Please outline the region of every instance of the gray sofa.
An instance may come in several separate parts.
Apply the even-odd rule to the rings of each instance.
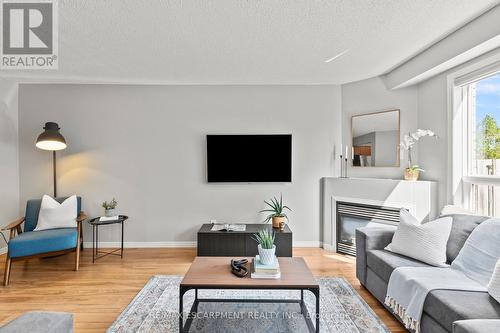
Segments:
[[[500,304],[486,292],[475,292],[444,290],[435,290],[430,292],[425,301],[421,322],[421,333],[467,332],[468,323],[456,323],[454,331],[454,322],[471,319],[500,319]],[[395,229],[379,228],[371,228],[360,228],[356,230],[356,248],[357,252],[356,265],[356,275],[362,285],[368,290],[383,304],[385,299],[389,279],[392,272],[396,267],[411,266],[419,266],[424,267],[429,265],[422,262],[384,250],[387,245],[391,242]],[[450,263],[455,259],[466,240],[475,227],[485,220],[485,217],[465,215],[453,215],[453,226],[447,246],[447,258]],[[499,325],[499,322],[487,322],[487,325]],[[473,328],[481,327],[481,323],[474,323]],[[491,332],[487,330],[483,332]]]

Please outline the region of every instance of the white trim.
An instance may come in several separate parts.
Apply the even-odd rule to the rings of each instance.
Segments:
[[[332,252],[336,252],[336,250],[335,246],[333,246],[330,244],[328,244],[324,243],[323,245],[323,249],[325,249],[327,251]]]
[[[2,255],[6,253],[7,253],[7,249],[9,249],[7,247],[3,247],[1,248],[0,249],[0,255]]]
[[[163,242],[124,242],[124,248],[184,248],[195,248],[197,244],[196,245],[196,241],[167,241]],[[119,248],[122,244],[119,242],[99,242],[99,248]],[[84,248],[92,248],[92,241],[88,242],[84,242]]]
[[[487,185],[500,186],[500,176],[465,176],[461,179],[466,183],[475,184],[482,184]]]
[[[463,187],[462,178],[464,176],[463,153],[463,145],[460,139],[463,139],[463,111],[461,107],[462,98],[457,94],[463,90],[456,86],[456,82],[461,78],[467,77],[470,81],[474,77],[466,75],[476,73],[480,76],[485,73],[481,73],[481,69],[486,68],[491,71],[491,67],[500,61],[500,53],[495,52],[493,55],[486,55],[476,60],[471,64],[457,70],[447,76],[447,96],[448,134],[448,161],[447,198],[447,202],[467,207],[468,203],[464,195],[467,196],[467,189]]]
[[[168,241],[166,242],[124,242],[124,248],[197,248],[197,241]],[[321,241],[293,241],[293,247],[302,247],[321,248],[323,245]],[[119,242],[99,242],[99,248],[119,248],[122,244]],[[84,248],[92,248],[92,242],[84,242]]]
[[[304,247],[315,248],[319,248],[323,247],[323,242],[319,241],[293,241],[293,247]]]
[[[479,69],[466,74],[459,77],[455,79],[454,86],[464,86],[487,77],[498,74],[500,71],[500,61],[498,61],[490,64]]]

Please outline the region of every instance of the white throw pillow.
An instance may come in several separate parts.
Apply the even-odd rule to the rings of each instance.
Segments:
[[[446,215],[462,214],[467,215],[476,215],[475,213],[470,210],[463,208],[459,206],[453,205],[447,205],[443,207],[440,214],[441,216]]]
[[[42,199],[37,225],[34,231],[38,231],[57,228],[73,228],[77,227],[76,221],[77,215],[77,199],[76,195],[71,196],[61,203],[58,202],[54,199],[47,195],[44,195]]]
[[[466,275],[486,287],[491,279],[497,262],[500,257],[500,224],[499,220],[495,218],[491,218],[479,224],[472,232],[461,249],[459,253],[451,265],[452,268],[460,270]]]
[[[500,303],[500,259],[499,259],[496,264],[493,274],[488,285],[488,291],[491,296],[498,302]]]
[[[447,267],[446,263],[447,259],[446,254],[446,246],[451,231],[452,221],[452,217],[445,217],[432,221],[420,224],[418,220],[404,209],[400,211],[400,222],[391,242],[385,249],[389,251],[410,257],[434,266]]]

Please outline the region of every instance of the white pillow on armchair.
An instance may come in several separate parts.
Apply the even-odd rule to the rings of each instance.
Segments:
[[[58,202],[48,195],[44,195],[41,202],[37,225],[34,231],[38,231],[59,228],[76,228],[77,226],[76,220],[77,216],[77,198],[75,194],[69,197],[61,203]]]
[[[488,292],[496,301],[500,303],[500,258],[497,262],[488,286]]]

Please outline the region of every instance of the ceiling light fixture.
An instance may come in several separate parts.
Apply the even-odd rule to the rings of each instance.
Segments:
[[[324,61],[325,63],[329,63],[338,58],[342,56],[348,52],[350,50],[348,49],[347,49],[342,52]]]

